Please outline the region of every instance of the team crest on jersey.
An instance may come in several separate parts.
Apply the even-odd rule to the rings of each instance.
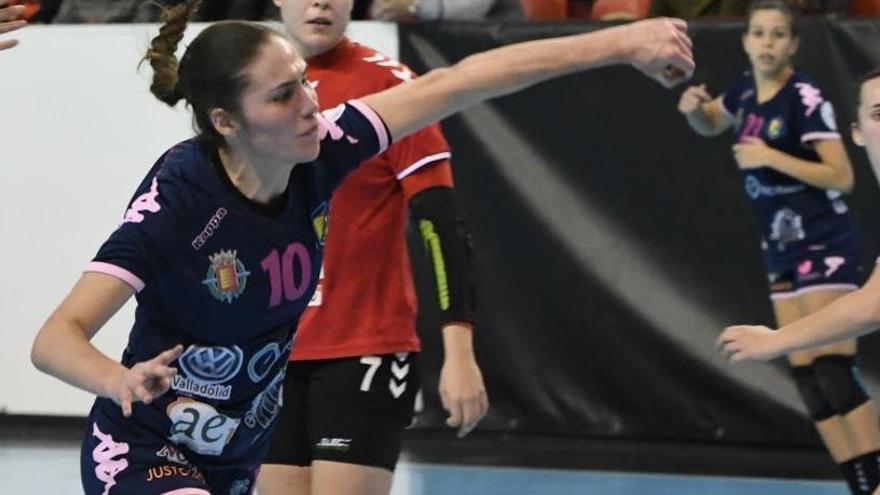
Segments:
[[[313,211],[312,216],[312,222],[318,241],[319,246],[324,247],[329,227],[329,208],[326,201]]]
[[[237,250],[221,250],[220,252],[210,255],[209,259],[212,265],[208,268],[206,279],[201,282],[207,286],[213,297],[231,304],[233,300],[242,294],[245,289],[247,277],[250,273],[237,257]]]
[[[780,117],[774,117],[769,123],[767,127],[767,134],[770,139],[777,139],[785,134],[785,125],[783,119]]]

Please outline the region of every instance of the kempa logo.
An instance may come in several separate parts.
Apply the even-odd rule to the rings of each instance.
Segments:
[[[338,438],[322,438],[321,441],[316,444],[316,448],[323,449],[345,451],[349,450],[352,439]]]

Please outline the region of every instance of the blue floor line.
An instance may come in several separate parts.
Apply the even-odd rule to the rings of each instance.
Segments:
[[[402,462],[397,468],[392,495],[597,495],[847,495],[848,491],[842,482],[800,480],[792,480],[615,472],[442,465]],[[79,478],[79,449],[75,448],[5,446],[0,443],[0,495],[30,495],[34,493],[60,495],[81,493]]]

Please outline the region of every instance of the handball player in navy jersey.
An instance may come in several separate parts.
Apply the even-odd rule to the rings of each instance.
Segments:
[[[853,188],[853,172],[837,127],[833,105],[814,81],[791,65],[798,46],[795,13],[784,0],[758,0],[751,5],[743,44],[752,68],[736,80],[723,94],[713,99],[703,85],[690,87],[683,93],[678,107],[694,130],[701,135],[713,136],[732,128],[737,139],[732,151],[744,181],[744,189],[761,230],[761,245],[777,324],[786,325],[859,288],[863,280],[862,251],[857,229],[842,195]],[[854,360],[856,341],[850,340],[788,354],[794,379],[810,416],[835,462],[839,465],[853,493],[871,493],[880,480],[880,435],[874,406],[861,383]]]
[[[96,395],[81,450],[81,475],[85,494],[241,495],[253,492],[256,473],[264,457],[283,396],[282,383],[298,320],[314,291],[319,276],[331,194],[349,171],[393,142],[469,106],[562,75],[616,63],[627,63],[670,88],[693,72],[691,45],[683,20],[655,19],[580,35],[516,44],[479,54],[405,84],[319,112],[303,58],[283,35],[256,23],[220,22],[203,29],[177,60],[175,51],[198,0],[190,0],[166,11],[163,23],[146,56],[154,72],[151,90],[158,99],[172,106],[183,100],[193,110],[198,136],[173,146],[157,160],[136,191],[118,228],[109,236],[70,293],[47,319],[34,341],[31,359],[40,370]],[[121,363],[97,350],[89,341],[132,295],[138,300],[135,319]]]
[[[801,319],[773,330],[764,326],[742,325],[728,327],[718,338],[718,344],[724,354],[734,361],[753,360],[767,360],[802,349],[856,337],[873,331],[880,327],[880,271],[875,267],[873,273],[863,287],[836,300],[824,308]],[[880,69],[876,69],[864,77],[859,85],[857,119],[852,126],[852,136],[855,143],[865,149],[875,174],[880,177]],[[880,488],[874,488],[874,495],[880,495]]]

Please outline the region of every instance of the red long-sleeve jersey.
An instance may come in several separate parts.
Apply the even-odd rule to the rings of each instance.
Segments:
[[[302,316],[294,342],[291,360],[324,359],[420,350],[415,328],[417,303],[404,234],[407,218],[407,202],[412,196],[429,187],[452,186],[449,148],[438,125],[433,125],[395,143],[384,153],[370,160],[348,176],[336,191],[330,204],[329,224],[321,280],[310,306]],[[331,108],[347,100],[374,93],[414,79],[415,75],[409,68],[369,48],[345,39],[330,51],[309,60],[308,78],[315,86],[322,109]]]

